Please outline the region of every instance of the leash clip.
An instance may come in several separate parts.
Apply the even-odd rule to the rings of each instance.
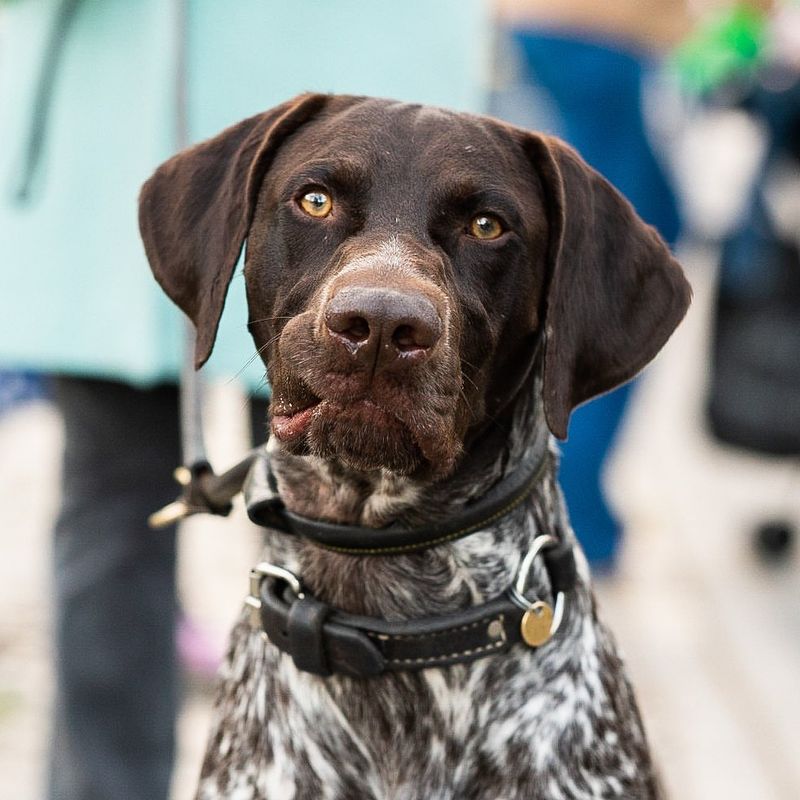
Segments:
[[[515,580],[509,591],[510,598],[517,606],[525,611],[520,624],[522,638],[530,647],[538,647],[546,643],[558,631],[563,619],[565,608],[565,595],[563,591],[557,592],[554,609],[546,601],[526,599],[524,593],[534,560],[543,550],[558,546],[559,541],[551,535],[541,535],[536,537],[521,564]]]
[[[152,513],[148,519],[150,527],[156,529],[168,527],[192,515],[200,513],[208,513],[220,516],[227,516],[232,508],[232,499],[241,491],[257,455],[255,450],[224,473],[216,474],[206,460],[199,460],[190,467],[180,466],[173,472],[173,477],[182,488],[182,493],[180,497],[160,510]]]

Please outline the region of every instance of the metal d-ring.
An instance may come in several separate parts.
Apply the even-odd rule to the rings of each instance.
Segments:
[[[253,629],[261,630],[261,584],[266,577],[274,577],[287,583],[299,600],[305,597],[300,580],[294,573],[282,567],[266,562],[260,562],[251,569],[249,577],[249,587],[250,591],[244,602],[249,611],[250,624]]]
[[[558,540],[549,534],[536,537],[521,563],[515,580],[509,591],[510,598],[517,606],[526,612],[523,622],[523,637],[529,644],[533,644],[525,634],[525,620],[534,612],[538,616],[541,610],[546,610],[548,618],[552,613],[552,619],[540,643],[544,643],[557,632],[563,620],[565,608],[565,594],[560,591],[556,594],[554,610],[550,610],[546,603],[539,600],[530,600],[524,596],[531,568],[536,557],[544,550],[559,545]]]

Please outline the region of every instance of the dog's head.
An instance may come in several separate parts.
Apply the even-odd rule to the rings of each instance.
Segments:
[[[489,119],[384,100],[310,94],[251,118],[165,162],[142,188],[139,221],[149,260],[161,286],[197,327],[196,365],[201,366],[210,355],[230,278],[245,240],[249,327],[272,382],[272,432],[292,452],[312,452],[363,472],[383,467],[396,473],[441,476],[451,471],[469,434],[506,409],[529,382],[532,366],[542,363],[544,412],[552,432],[564,439],[573,407],[628,380],[658,352],[685,313],[691,292],[680,268],[654,230],[640,221],[627,201],[562,142]],[[543,341],[543,360],[535,358]]]

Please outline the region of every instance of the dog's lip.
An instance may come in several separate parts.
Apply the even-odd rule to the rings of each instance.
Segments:
[[[274,409],[271,419],[271,429],[273,434],[279,441],[288,442],[298,440],[306,434],[311,424],[314,412],[322,406],[330,406],[330,401],[320,398],[300,409],[296,409],[289,405],[279,405]],[[369,409],[397,418],[401,423],[405,424],[394,412],[368,399],[361,399],[346,405],[353,407],[361,405]]]
[[[317,400],[303,409],[296,410],[289,407],[279,408],[273,413],[271,420],[271,431],[279,441],[288,441],[297,439],[303,436],[308,429],[314,411],[319,405],[321,401]]]

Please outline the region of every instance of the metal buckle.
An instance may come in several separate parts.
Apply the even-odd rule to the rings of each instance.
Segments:
[[[282,567],[266,562],[259,562],[249,573],[249,592],[244,602],[248,610],[250,625],[255,630],[262,630],[261,615],[261,584],[266,577],[273,577],[285,581],[299,599],[305,598],[300,580],[294,573]]]
[[[565,597],[563,592],[557,592],[554,609],[547,603],[541,600],[529,600],[524,595],[530,571],[535,558],[545,549],[560,544],[555,537],[548,535],[537,536],[521,563],[517,576],[509,591],[512,602],[525,611],[520,626],[523,640],[531,647],[537,647],[546,643],[558,630],[563,620],[565,609]]]

